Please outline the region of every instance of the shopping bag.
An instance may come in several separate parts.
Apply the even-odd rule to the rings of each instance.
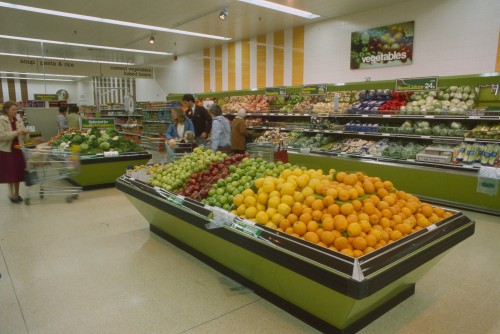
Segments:
[[[36,184],[37,176],[37,175],[36,171],[31,171],[25,170],[24,177],[24,181],[26,186],[31,186],[35,184]]]
[[[280,142],[278,146],[278,150],[275,152],[274,153],[274,161],[276,162],[280,161],[284,163],[288,163],[288,151],[284,149],[281,148],[285,145],[283,145],[283,142]]]

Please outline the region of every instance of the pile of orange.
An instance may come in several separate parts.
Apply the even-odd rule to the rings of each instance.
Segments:
[[[279,178],[268,177],[255,180],[255,190],[249,189],[234,197],[233,202],[236,208],[233,213],[245,218],[330,249],[350,256],[357,257],[364,255],[452,215],[443,209],[421,202],[418,198],[403,191],[398,191],[390,181],[383,181],[377,177],[370,177],[360,172],[354,173],[336,172],[332,170],[326,175],[320,170],[302,170],[298,168],[293,170],[285,169]]]

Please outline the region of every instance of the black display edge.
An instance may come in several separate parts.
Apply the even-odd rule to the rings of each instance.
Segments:
[[[371,323],[390,310],[414,294],[415,290],[415,284],[410,284],[402,291],[345,328],[341,329],[336,327],[273,293],[216,261],[203,253],[180,241],[154,225],[150,224],[150,231],[156,235],[201,261],[220,273],[236,281],[267,301],[287,312],[299,320],[324,333],[339,334],[354,334]]]
[[[80,164],[83,165],[91,164],[106,163],[112,162],[131,161],[147,159],[151,159],[153,154],[146,152],[139,152],[137,153],[129,153],[117,156],[111,157],[105,157],[101,156],[97,157],[87,158],[80,159]]]
[[[312,280],[328,288],[358,300],[365,298],[375,293],[384,287],[399,279],[403,276],[457,244],[474,233],[475,223],[463,215],[461,216],[469,225],[446,238],[446,242],[441,241],[419,251],[419,257],[413,257],[410,262],[406,260],[397,263],[386,270],[376,273],[372,277],[359,281],[339,275],[293,256],[272,247],[267,247],[257,240],[223,228],[219,228],[207,230],[205,226],[208,222],[200,217],[188,213],[180,208],[171,205],[155,195],[142,192],[127,185],[118,179],[116,183],[116,188],[126,193],[180,219],[185,222],[232,243],[264,258]],[[403,256],[388,249],[384,251],[391,255],[382,260],[384,264],[395,262]],[[433,241],[439,238],[442,231],[438,228],[430,233],[428,237]],[[371,261],[380,252],[374,252],[368,255],[365,262]],[[375,272],[383,268],[379,267],[368,271]],[[405,252],[409,254],[417,250],[414,248]],[[337,253],[330,256],[336,257]],[[402,239],[393,244],[403,241]]]

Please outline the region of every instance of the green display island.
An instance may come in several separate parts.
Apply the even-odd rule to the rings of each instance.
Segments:
[[[73,185],[82,187],[83,190],[98,189],[98,188],[113,187],[117,178],[124,174],[128,166],[141,165],[146,164],[153,156],[147,152],[130,152],[128,153],[121,153],[117,156],[110,156],[108,157],[103,155],[89,156],[80,156],[80,171],[76,174],[71,176],[68,180]]]
[[[389,179],[399,188],[416,195],[420,198],[447,206],[457,207],[496,215],[500,215],[500,193],[493,196],[477,192],[478,174],[478,168],[459,166],[417,162],[413,160],[406,162],[402,160],[395,161],[390,159],[379,158],[375,159],[371,158],[356,157],[338,154],[311,153],[303,154],[289,152],[288,156],[291,163],[316,169],[322,169],[326,171],[332,168],[337,170],[350,171],[361,171],[369,175],[376,175],[384,179]]]
[[[131,202],[149,222],[151,231],[251,289],[257,294],[321,331],[329,333],[354,333],[362,328],[414,293],[416,282],[451,248],[474,233],[475,223],[458,211],[454,211],[452,216],[357,259],[338,253],[278,231],[244,220],[222,210],[209,207],[126,176],[121,176],[116,183],[116,187],[125,193]]]

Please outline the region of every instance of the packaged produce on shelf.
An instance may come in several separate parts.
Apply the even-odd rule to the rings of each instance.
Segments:
[[[244,96],[233,96],[224,98],[225,103],[221,106],[223,113],[235,113],[241,109],[245,109],[248,113],[257,112],[265,112],[269,111],[269,105],[273,102],[275,98],[270,96],[258,95],[248,95]]]
[[[423,114],[459,114],[465,114],[465,112],[474,108],[476,104],[477,95],[479,91],[479,87],[463,86],[452,86],[448,87],[441,87],[439,91],[421,92],[413,94],[410,98],[410,102],[405,106],[400,108],[400,114],[412,114],[416,115]]]
[[[337,143],[332,144],[329,150],[333,152],[342,152],[350,154],[363,154],[367,152],[371,146],[375,144],[375,141],[355,138],[353,139],[347,139],[347,138]]]
[[[274,129],[272,130],[267,130],[254,141],[256,143],[260,143],[273,142],[282,140],[283,136],[279,129]]]
[[[331,137],[326,136],[323,134],[318,134],[311,136],[304,134],[300,134],[292,141],[288,143],[289,147],[298,149],[301,148],[327,148],[333,140]]]
[[[413,142],[403,143],[395,142],[391,142],[387,148],[383,152],[382,156],[394,159],[416,159],[416,155],[422,151],[425,147],[419,144]]]
[[[93,155],[109,151],[124,152],[137,152],[142,151],[141,147],[132,140],[126,139],[114,129],[100,130],[95,127],[89,130],[68,130],[50,139],[48,144],[55,148],[65,149],[78,144],[80,153],[86,155]]]
[[[374,124],[362,123],[358,121],[353,121],[355,122],[350,122],[345,124],[344,127],[344,131],[367,132],[378,132],[379,125],[376,123]]]
[[[490,124],[483,123],[476,125],[471,131],[465,131],[464,136],[467,138],[494,139],[500,139],[500,124],[498,124],[498,123],[494,125]]]
[[[389,147],[390,143],[388,138],[384,138],[384,139],[378,141],[369,147],[366,153],[375,157],[382,157],[385,150]]]
[[[500,145],[495,143],[486,144],[482,143],[476,143],[470,144],[466,143],[462,143],[458,149],[459,153],[456,157],[455,162],[461,162],[465,164],[469,164],[476,163],[480,164],[484,166],[494,166],[497,159],[500,154]]]
[[[313,113],[335,113],[334,102],[319,102],[315,104],[314,104],[312,108]],[[341,113],[340,110],[340,105],[339,108],[339,113]]]

